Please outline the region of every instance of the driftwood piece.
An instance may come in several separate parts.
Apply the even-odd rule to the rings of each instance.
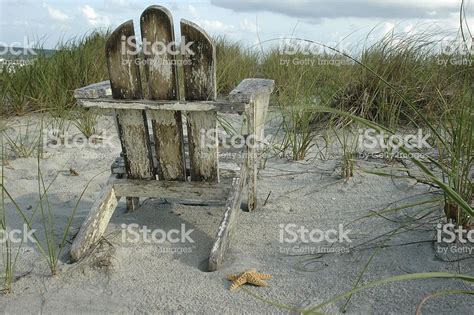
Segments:
[[[215,271],[221,266],[233,235],[233,230],[236,223],[242,199],[243,191],[246,182],[247,172],[246,165],[244,162],[240,171],[240,175],[238,178],[234,178],[230,192],[226,202],[226,209],[223,218],[221,222],[210,254],[208,267],[209,271]]]
[[[82,225],[72,245],[70,253],[73,261],[77,261],[89,253],[92,248],[96,245],[104,233],[117,206],[119,199],[116,195],[113,187],[114,175],[112,175],[106,185],[103,189],[99,197],[92,207],[87,218]]]
[[[106,56],[108,69],[111,85],[112,95],[114,99],[141,99],[143,94],[141,85],[140,72],[137,62],[137,50],[134,31],[133,21],[131,20],[121,25],[111,34],[106,43]],[[146,113],[141,110],[128,110],[116,109],[116,121],[125,161],[125,165],[129,178],[148,179],[153,178],[153,164],[149,139]],[[138,204],[138,200],[127,200],[127,207],[132,212]]]
[[[188,101],[212,101],[216,100],[216,64],[215,57],[216,53],[214,44],[205,31],[195,24],[185,20],[181,20],[181,34],[184,40],[183,46],[191,42],[190,51],[186,51],[183,57],[184,63],[184,82],[185,99]],[[187,112],[187,125],[189,144],[189,151],[191,166],[191,180],[196,181],[219,181],[218,166],[218,143],[216,135],[217,133],[217,112]]]
[[[148,98],[152,100],[179,100],[177,74],[176,58],[174,54],[175,48],[175,41],[172,17],[169,11],[163,7],[154,5],[147,8],[142,14],[140,19],[142,40],[144,47],[144,53],[145,61],[144,68],[147,79],[148,93]],[[160,180],[179,180],[184,181],[186,177],[186,169],[181,112],[177,111],[155,110],[150,113],[152,122],[154,141],[158,159],[158,175]],[[164,46],[171,49],[157,49]]]

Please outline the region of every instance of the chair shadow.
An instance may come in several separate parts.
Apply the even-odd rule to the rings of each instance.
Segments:
[[[155,246],[156,250],[163,252],[164,256],[171,255],[173,260],[177,260],[181,263],[204,272],[208,272],[208,259],[224,210],[224,206],[214,205],[210,206],[196,205],[186,205],[175,203],[171,203],[158,199],[149,198],[140,201],[140,206],[134,213],[126,212],[125,205],[120,204],[110,222],[120,228],[120,233],[125,233],[127,242],[126,246]],[[135,241],[138,230],[146,228],[149,242],[145,242],[143,237],[135,244],[130,244],[130,240]],[[171,236],[166,236],[171,230]],[[154,232],[156,237],[151,237]]]

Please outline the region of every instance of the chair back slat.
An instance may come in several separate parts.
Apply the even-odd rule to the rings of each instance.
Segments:
[[[216,100],[216,54],[215,45],[205,31],[195,24],[186,20],[181,20],[181,35],[184,41],[180,45],[187,45],[189,42],[189,48],[183,56],[184,84],[185,99],[189,101],[200,101],[198,100],[211,101]],[[187,115],[187,125],[191,171],[191,180],[196,181],[205,181],[214,182],[219,181],[218,160],[217,123],[217,112],[189,112]]]
[[[136,50],[133,46],[135,39],[133,22],[131,20],[119,26],[111,35],[108,39],[106,45],[106,56],[108,69],[111,85],[113,99],[142,99],[142,91],[139,67],[135,62],[137,56],[132,53]],[[116,113],[116,119],[120,140],[121,140],[127,174],[129,178],[140,179],[148,179],[154,177],[152,156],[150,147],[146,115],[143,110],[125,110],[119,109],[115,111]],[[123,39],[132,39],[128,42]]]
[[[146,97],[153,100],[179,100],[179,88],[177,75],[176,56],[172,53],[175,40],[171,13],[166,8],[159,6],[150,6],[141,14],[140,23],[144,56],[144,71],[146,75],[148,92]],[[153,133],[155,148],[158,164],[157,170],[159,179],[166,180],[177,180],[184,181],[186,177],[186,170],[181,111],[154,110],[149,113],[152,121]]]

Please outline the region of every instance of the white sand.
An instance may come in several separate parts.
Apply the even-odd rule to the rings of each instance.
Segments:
[[[321,255],[291,251],[294,245],[331,248],[331,244],[283,244],[279,242],[281,224],[293,224],[311,229],[337,229],[340,223],[347,224],[393,203],[392,207],[432,198],[428,187],[405,179],[394,179],[367,174],[359,169],[389,169],[383,162],[358,162],[355,176],[347,181],[339,178],[336,170],[339,159],[322,161],[314,155],[305,162],[294,162],[275,157],[270,158],[259,175],[259,207],[254,213],[241,212],[231,249],[223,269],[213,273],[204,272],[207,257],[223,211],[223,207],[185,206],[158,199],[142,200],[142,207],[135,213],[126,213],[123,201],[119,206],[106,234],[107,242],[103,242],[92,256],[77,264],[65,264],[68,255],[63,255],[59,277],[51,277],[44,259],[30,243],[24,247],[17,266],[16,275],[21,276],[14,284],[14,294],[0,297],[0,310],[7,314],[112,313],[278,313],[291,312],[257,299],[244,290],[230,292],[226,274],[254,268],[274,276],[264,288],[246,287],[250,291],[264,299],[294,308],[308,308],[350,289],[373,252],[376,237],[405,225],[414,217],[419,217],[420,206],[387,215],[392,221],[379,217],[364,218],[347,226],[352,243],[333,244],[350,252]],[[72,209],[87,182],[94,176],[105,171],[93,181],[83,197],[73,224],[74,231],[79,227],[109,175],[107,171],[120,150],[115,138],[115,148],[91,149],[63,148],[48,150],[40,164],[47,184],[59,173],[51,188],[49,196],[59,239]],[[439,211],[405,228],[388,240],[372,261],[362,279],[362,283],[395,275],[423,272],[452,272],[473,275],[474,267],[472,258],[448,263],[435,253],[433,242],[436,222],[441,215]],[[347,313],[368,314],[412,314],[423,297],[433,292],[449,289],[473,289],[472,285],[453,280],[434,279],[396,283],[367,290],[353,296]],[[10,160],[5,169],[6,186],[21,208],[29,214],[38,202],[36,157]],[[184,223],[187,229],[192,229],[193,243],[134,244],[121,242],[120,225],[133,223],[166,230],[178,228]],[[474,298],[467,296],[450,296],[430,300],[423,309],[426,314],[472,314]],[[20,227],[22,223],[9,201],[8,206],[10,228]],[[103,117],[100,127],[114,134],[111,117]],[[322,310],[331,313],[338,313],[343,303],[338,302]],[[39,212],[32,225],[40,230]],[[191,253],[169,253],[183,247]],[[76,170],[80,176],[70,176],[69,168]],[[271,191],[267,204],[263,203]]]

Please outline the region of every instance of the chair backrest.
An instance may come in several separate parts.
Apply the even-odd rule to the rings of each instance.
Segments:
[[[172,17],[168,10],[159,6],[150,6],[140,16],[140,25],[143,51],[138,52],[132,19],[121,25],[111,34],[106,44],[106,54],[113,99],[141,99],[145,98],[153,100],[179,100],[178,64],[183,64],[184,98],[189,101],[212,101],[216,99],[216,70],[215,47],[211,39],[200,27],[189,21],[181,20],[181,40],[179,50],[175,40]],[[116,109],[116,120],[128,177],[135,179],[151,179],[157,177],[161,180],[186,180],[186,158],[183,132],[182,115],[181,111],[152,110],[147,113],[142,110]],[[217,124],[217,114],[214,110],[203,112],[190,112],[186,113],[189,159],[191,181],[219,181],[217,139],[206,137],[206,143],[202,143],[201,132],[216,132]],[[184,51],[180,58],[176,58],[177,51]],[[143,87],[141,76],[144,72],[145,76]],[[150,131],[147,122],[151,121],[152,127]]]

